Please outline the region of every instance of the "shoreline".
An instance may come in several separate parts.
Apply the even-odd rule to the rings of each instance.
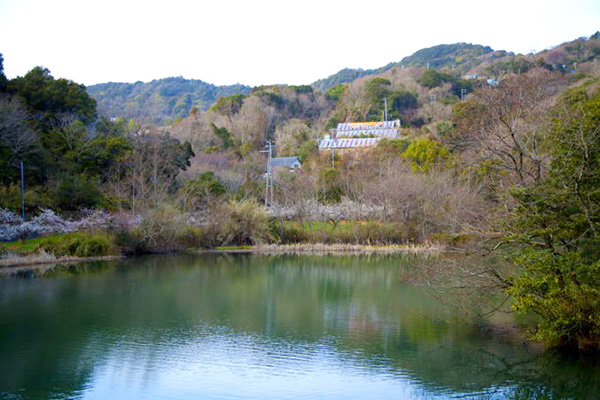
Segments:
[[[123,255],[96,256],[94,257],[82,257],[70,256],[56,257],[51,254],[45,253],[43,254],[37,254],[21,256],[16,256],[9,258],[0,258],[0,271],[22,267],[35,266],[72,263],[88,261],[107,261],[127,258]]]
[[[237,246],[225,247],[226,246],[213,249],[193,250],[194,253],[245,253],[268,254],[377,254],[426,254],[430,255],[435,254],[439,254],[447,250],[445,246],[430,243],[401,245],[380,245],[382,246],[370,245],[340,244],[324,244],[320,243],[314,244],[301,243],[284,245],[276,244],[260,245],[244,247]]]
[[[238,254],[305,254],[309,255],[328,254],[413,254],[431,255],[439,254],[445,251],[446,247],[440,245],[425,243],[426,244],[390,245],[375,246],[371,245],[337,244],[298,244],[280,245],[276,244],[249,246],[248,247],[240,246],[221,247],[213,249],[193,249],[181,251],[180,253],[205,254],[209,253]],[[126,255],[118,255],[87,257],[66,256],[56,257],[52,254],[43,252],[35,254],[23,255],[14,254],[10,257],[0,258],[0,270],[12,269],[21,267],[93,261],[115,260],[128,258]]]

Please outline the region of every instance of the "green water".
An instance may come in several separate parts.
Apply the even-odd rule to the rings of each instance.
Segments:
[[[458,311],[435,300],[422,289],[402,282],[401,275],[418,268],[421,259],[396,256],[309,256],[188,255],[152,257],[120,261],[87,263],[19,273],[0,278],[0,398],[13,399],[340,399],[419,399],[478,398],[597,399],[600,393],[600,364],[595,358],[573,359],[545,354],[525,344],[513,331],[500,329],[496,324],[471,324]]]

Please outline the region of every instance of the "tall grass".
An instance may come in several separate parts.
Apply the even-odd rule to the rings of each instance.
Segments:
[[[324,222],[314,221],[308,222],[282,221],[274,224],[273,229],[282,244],[305,243],[340,244],[383,245],[390,245],[407,243],[408,241],[405,235],[405,229],[403,225],[373,221],[356,221]]]
[[[113,237],[106,234],[92,234],[85,232],[75,232],[67,234],[44,238],[39,242],[37,249],[58,257],[64,256],[87,257],[94,257],[111,255],[116,253]]]
[[[33,254],[24,255],[20,253],[7,253],[3,254],[0,258],[0,267],[20,266],[25,265],[44,264],[48,264],[55,263],[57,260],[55,254],[50,254],[44,251],[45,250],[41,250],[37,253]]]

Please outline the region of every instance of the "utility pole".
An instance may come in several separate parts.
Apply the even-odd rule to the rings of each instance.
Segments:
[[[267,169],[266,174],[265,199],[265,207],[272,205],[273,201],[273,191],[272,164],[272,152],[273,146],[271,141],[267,141],[265,148],[268,150],[260,151],[262,153],[268,153]]]
[[[335,129],[330,129],[331,157],[332,168],[336,167],[335,166],[335,152],[334,148],[337,142],[337,138],[336,134],[337,130]]]
[[[24,169],[24,163],[20,162],[21,182],[21,207],[22,209],[21,216],[24,222],[25,219],[25,190]]]
[[[384,98],[384,104],[385,110],[384,117],[384,121],[385,123],[388,119],[388,109],[387,98]]]
[[[335,168],[335,147],[337,143],[337,138],[335,132],[332,137],[331,154],[331,158],[332,168]]]

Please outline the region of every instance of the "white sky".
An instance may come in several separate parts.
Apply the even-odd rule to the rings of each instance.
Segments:
[[[460,42],[488,45],[494,49],[526,53],[554,46],[600,30],[600,0],[510,0],[487,2],[481,0],[453,1],[447,0],[413,1],[393,0],[344,1],[314,0],[293,1],[249,0],[147,0],[143,1],[113,0],[0,0],[0,52],[4,57],[4,67],[7,77],[22,76],[38,64],[47,67],[55,78],[66,78],[88,85],[97,83],[146,81],[174,76],[198,79],[219,85],[239,82],[252,86],[277,83],[308,84],[337,72],[343,68],[376,68],[401,59],[420,49],[440,44]]]

